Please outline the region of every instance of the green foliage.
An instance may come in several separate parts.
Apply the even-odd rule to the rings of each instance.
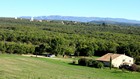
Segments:
[[[140,65],[140,57],[136,57],[136,59],[135,63],[138,65]]]
[[[49,44],[50,49],[49,47],[50,50],[48,51],[50,52],[56,55],[56,56],[61,53],[64,52],[64,47],[63,46],[64,40],[60,38],[52,38],[54,39],[50,39],[48,44]]]
[[[5,42],[0,42],[0,51],[3,53],[6,51]]]
[[[35,47],[35,53],[34,54],[38,55],[39,53],[39,55],[43,54],[46,50],[46,48],[44,44],[42,44],[37,47]]]
[[[89,67],[93,67],[93,64],[94,60],[93,59],[89,59],[88,61],[88,65]]]
[[[104,67],[103,63],[92,59],[82,58],[78,60],[78,64],[84,66],[86,66],[98,68],[103,68]]]
[[[140,67],[138,65],[137,70],[137,72],[140,72]]]
[[[88,62],[88,59],[84,58],[82,58],[78,60],[78,64],[83,66],[87,66]]]
[[[102,62],[96,61],[95,60],[91,63],[93,63],[93,67],[98,68],[103,68],[104,66]]]
[[[12,53],[15,54],[15,53],[18,54],[24,54],[33,53],[35,48],[34,47],[32,44],[21,43],[9,42],[0,42],[0,47],[1,45],[0,50],[0,51],[5,52],[12,54]]]
[[[62,24],[62,21],[45,21],[41,22],[35,21],[31,22],[28,20],[24,20],[26,19],[20,20],[21,19],[16,20],[11,18],[0,18],[0,50],[1,52],[14,53],[20,53],[18,54],[27,53],[35,53],[35,47],[44,44],[45,46],[46,47],[42,50],[37,51],[41,53],[43,52],[47,52],[58,55],[58,54],[62,55],[66,54],[67,55],[75,54],[77,56],[90,56],[94,55],[101,56],[107,53],[122,53],[130,56],[135,58],[137,62],[140,54],[140,27],[130,26],[109,25],[105,24],[98,24],[82,23],[78,22],[76,23],[72,21],[64,21],[64,24]]]
[[[101,62],[98,62],[97,67],[98,68],[103,68],[104,66],[105,65]]]

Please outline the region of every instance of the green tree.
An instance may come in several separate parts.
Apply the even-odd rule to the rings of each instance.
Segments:
[[[42,45],[39,45],[39,47],[35,47],[35,52],[37,58],[38,53],[39,55],[46,51],[46,48],[44,44],[40,44]]]
[[[61,53],[63,52],[64,48],[63,49],[63,44],[64,40],[61,38],[52,38],[54,39],[50,39],[49,43],[48,43],[50,47],[50,52],[56,55],[56,56]]]

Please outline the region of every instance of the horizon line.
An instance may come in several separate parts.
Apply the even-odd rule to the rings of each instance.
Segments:
[[[136,19],[123,18],[119,17],[105,17],[91,16],[80,16],[66,15],[39,15],[35,16],[27,15],[28,16],[24,15],[26,16],[22,15],[24,16],[0,16],[1,19],[1,17],[5,18],[9,18],[22,17],[34,17],[47,16],[54,16],[67,17],[74,17],[85,18],[83,17],[88,18],[101,18],[106,19],[104,18],[115,19],[122,19],[127,20],[140,21],[140,20]]]

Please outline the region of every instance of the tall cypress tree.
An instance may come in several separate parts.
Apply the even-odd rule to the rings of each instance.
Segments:
[[[110,55],[110,71],[112,67],[112,57]]]

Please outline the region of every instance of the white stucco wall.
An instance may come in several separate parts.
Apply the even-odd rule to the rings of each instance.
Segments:
[[[134,63],[133,58],[129,57],[125,55],[122,55],[112,60],[112,64],[114,67],[118,67],[124,63],[129,63],[129,65],[132,65]]]

